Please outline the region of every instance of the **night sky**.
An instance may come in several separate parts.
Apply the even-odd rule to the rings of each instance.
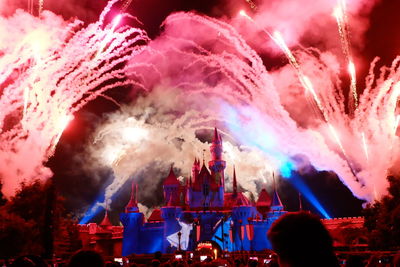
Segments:
[[[102,195],[106,186],[111,182],[111,175],[110,170],[103,170],[103,175],[94,179],[87,173],[81,172],[79,159],[75,156],[82,152],[84,144],[89,141],[92,131],[105,113],[114,111],[119,108],[103,98],[99,98],[88,104],[76,114],[74,119],[63,134],[54,155],[46,165],[52,169],[59,193],[65,196],[68,209],[80,214]],[[134,0],[127,11],[144,23],[143,27],[153,39],[160,33],[160,26],[162,22],[170,13],[178,11],[193,11],[216,17],[230,17],[238,11],[230,5],[229,1],[181,0]],[[386,0],[376,5],[371,15],[371,25],[366,34],[365,46],[358,53],[364,57],[365,62],[369,62],[376,56],[381,57],[383,64],[390,64],[400,51],[400,36],[398,32],[400,25],[400,19],[398,12],[400,5],[399,1]],[[361,215],[361,201],[353,197],[351,193],[340,181],[334,173],[312,171],[304,175],[294,175],[294,179],[302,179],[309,187],[332,217],[338,217],[357,216]],[[297,210],[299,206],[297,190],[291,185],[291,181],[281,178],[278,183],[282,201],[286,209],[290,211]],[[128,202],[130,191],[130,186],[125,186],[114,200],[112,218],[115,224],[118,219],[118,214]],[[92,12],[80,13],[79,18],[88,22],[95,20],[95,14],[99,14],[105,3],[104,1],[87,2],[83,5]],[[123,103],[127,103],[136,97],[131,95],[128,88],[119,88],[110,91],[106,94]],[[267,55],[261,55],[267,67],[272,68],[279,64],[285,64],[285,56],[271,57]],[[358,80],[362,83],[369,65],[358,66]],[[159,199],[152,202],[148,200],[148,204],[160,204],[162,193],[160,184],[159,191],[155,192]],[[303,198],[303,209],[313,210],[312,206]],[[242,6],[248,9],[248,4],[243,0]],[[94,219],[99,220],[103,215],[101,214]],[[168,170],[159,175],[166,176]],[[59,13],[55,8],[54,12]],[[63,16],[68,17],[68,13]]]

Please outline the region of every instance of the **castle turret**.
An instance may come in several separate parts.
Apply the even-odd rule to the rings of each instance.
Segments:
[[[166,203],[170,202],[175,205],[178,205],[180,202],[180,183],[177,178],[173,170],[173,167],[171,166],[169,174],[165,180],[163,185],[164,193],[164,198],[166,202]]]
[[[109,219],[108,211],[106,208],[105,213],[105,215],[101,223],[100,224],[101,227],[106,228],[112,227],[112,225]]]
[[[215,127],[214,131],[214,135],[212,143],[210,148],[211,156],[212,161],[209,161],[209,168],[211,172],[213,183],[217,184],[219,188],[217,194],[213,198],[213,207],[224,207],[224,171],[226,167],[226,162],[222,158],[223,147],[222,144],[222,139]]]
[[[141,253],[140,246],[139,241],[140,243],[140,232],[144,222],[144,217],[142,213],[140,213],[137,204],[138,185],[132,180],[132,189],[129,203],[127,205],[125,208],[125,213],[120,213],[120,220],[124,227],[123,244],[122,255],[127,256],[133,253]]]
[[[125,208],[125,212],[127,213],[134,212],[138,212],[139,210],[137,204],[138,184],[137,186],[133,180],[132,183],[132,188],[130,200],[129,202]]]
[[[209,168],[213,177],[218,184],[223,187],[224,187],[224,171],[226,166],[226,162],[222,159],[223,146],[222,145],[222,139],[217,130],[215,127],[214,132],[214,137],[212,143],[210,147],[211,156],[212,160],[210,161],[209,162]]]

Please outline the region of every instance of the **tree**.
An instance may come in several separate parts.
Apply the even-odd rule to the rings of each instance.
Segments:
[[[54,193],[54,186],[51,181],[43,182],[36,180],[31,183],[22,183],[14,196],[1,208],[0,215],[0,244],[4,244],[5,248],[0,247],[1,257],[13,257],[23,254],[41,254],[50,258],[54,250],[53,245],[55,240],[64,240],[66,236],[73,241],[68,241],[67,245],[74,244],[74,250],[79,249],[75,244],[77,236],[76,224],[68,215],[64,207],[64,199]],[[9,240],[17,240],[16,246],[7,247]],[[67,251],[73,250],[67,248]]]
[[[41,246],[37,244],[36,239],[39,235],[38,231],[33,221],[26,221],[17,215],[7,212],[3,205],[0,209],[0,258],[8,258],[15,257],[19,255],[28,254],[41,254]]]
[[[371,249],[378,249],[382,250],[393,249],[398,249],[400,246],[400,177],[389,176],[387,178],[389,182],[388,195],[372,204],[368,204],[364,211],[365,222],[364,225],[368,230],[369,236],[369,245]]]

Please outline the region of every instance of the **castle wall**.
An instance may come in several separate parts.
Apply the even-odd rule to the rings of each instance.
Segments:
[[[140,230],[139,238],[140,246],[139,253],[142,254],[154,253],[158,251],[163,251],[164,223],[165,222],[159,222],[157,223],[145,223],[143,227]]]
[[[120,213],[120,220],[124,226],[123,243],[122,255],[127,256],[133,253],[140,253],[140,245],[145,241],[140,239],[139,240],[140,235],[140,231],[143,225],[144,219],[144,214],[137,212],[139,213]]]

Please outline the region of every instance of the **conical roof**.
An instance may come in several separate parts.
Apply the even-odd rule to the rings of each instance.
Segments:
[[[279,196],[276,189],[275,191],[274,189],[274,193],[273,194],[271,206],[283,206]]]
[[[136,185],[134,181],[132,181],[132,188],[130,200],[129,202],[125,208],[126,212],[138,211],[137,200],[137,191],[138,193],[137,187],[137,183]]]
[[[203,177],[205,175],[208,177],[212,176],[211,175],[209,171],[205,165],[204,162],[200,171],[199,176]]]
[[[100,226],[112,226],[111,222],[110,222],[108,214],[108,210],[105,210],[105,215],[101,223],[100,222]]]
[[[161,211],[160,209],[154,209],[152,213],[148,219],[148,221],[163,221],[164,219],[162,218]]]
[[[282,203],[279,196],[277,192],[276,186],[274,173],[272,174],[273,176],[273,184],[274,190],[273,194],[272,199],[271,207],[283,207]]]
[[[170,170],[168,177],[167,175],[167,177],[164,182],[164,185],[180,185],[180,183],[175,174],[173,170],[172,164]]]
[[[214,142],[219,142],[221,140],[219,135],[218,132],[217,128],[215,126],[214,131],[213,143]]]
[[[272,200],[270,196],[266,190],[267,189],[262,189],[260,193],[257,201],[256,204],[257,208],[259,206],[271,206]]]

